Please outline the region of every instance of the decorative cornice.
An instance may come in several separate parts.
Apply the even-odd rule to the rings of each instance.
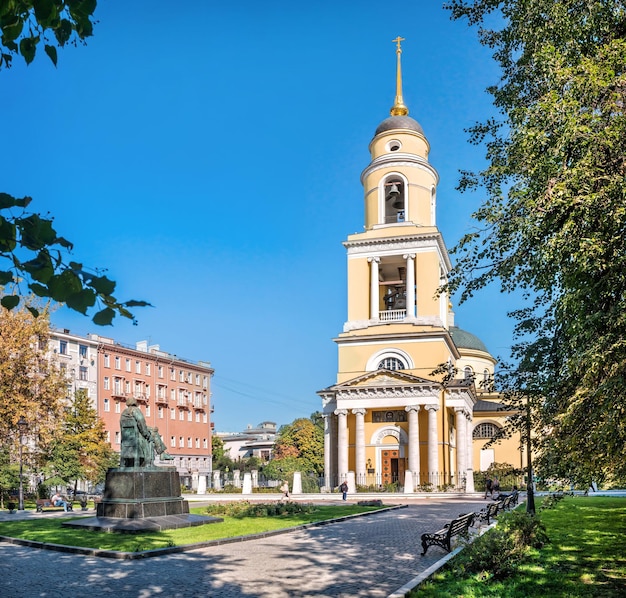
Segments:
[[[432,399],[433,395],[439,391],[439,387],[434,385],[429,387],[423,386],[405,386],[355,387],[338,389],[336,396],[339,399],[346,400],[377,399],[407,399],[419,397],[427,397]]]
[[[382,155],[373,160],[362,172],[360,178],[361,184],[365,185],[365,179],[378,170],[392,166],[397,167],[399,171],[404,168],[415,168],[427,172],[433,176],[436,186],[439,182],[439,176],[436,169],[422,157],[412,154],[405,154],[401,155],[396,154],[392,155]],[[400,160],[401,157],[405,159]]]

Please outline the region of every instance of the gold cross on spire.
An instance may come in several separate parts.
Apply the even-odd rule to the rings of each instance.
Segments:
[[[401,55],[402,51],[401,46],[401,42],[405,40],[399,36],[395,39],[391,41],[397,45],[396,53],[397,58],[396,94],[395,102],[390,112],[392,116],[399,116],[408,115],[408,108],[404,105],[402,95],[402,85],[401,62]]]

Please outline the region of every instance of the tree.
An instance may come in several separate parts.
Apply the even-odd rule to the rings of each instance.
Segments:
[[[65,484],[74,483],[74,494],[80,479],[95,483],[104,481],[107,470],[119,463],[119,455],[112,449],[107,441],[104,424],[97,414],[85,390],[80,388],[75,394],[72,402],[65,408],[61,433],[52,445],[50,453],[51,458],[47,468],[52,476],[62,480]]]
[[[7,0],[0,3],[0,29],[2,33],[0,40],[0,67],[10,67],[14,56],[21,55],[28,65],[34,60],[38,47],[43,43],[45,52],[56,67],[57,61],[57,45],[62,47],[68,44],[76,45],[92,35],[93,27],[92,17],[97,4],[96,0]]]
[[[131,308],[149,305],[144,301],[119,301],[114,295],[116,283],[105,276],[100,269],[92,270],[69,258],[73,245],[68,240],[58,235],[53,226],[53,219],[26,210],[33,199],[29,197],[17,198],[5,193],[0,193],[0,286],[5,288],[0,304],[9,311],[18,306],[27,292],[62,303],[84,315],[95,306],[97,310],[92,319],[96,325],[109,325],[117,314],[134,320]],[[92,19],[97,0],[9,0],[0,2],[0,67],[10,67],[14,56],[21,55],[29,65],[34,60],[37,48],[43,42],[45,52],[56,66],[57,60],[56,45],[63,47],[67,44],[85,43],[85,39],[92,35],[93,27]],[[37,315],[37,309],[27,304],[33,315]]]
[[[479,173],[462,172],[460,190],[484,188],[486,198],[474,215],[477,229],[463,237],[453,252],[460,256],[448,282],[449,291],[462,290],[462,301],[494,280],[499,280],[503,292],[521,290],[527,304],[512,313],[516,323],[512,361],[518,365],[519,381],[508,380],[515,390],[527,386],[528,364],[532,362],[533,387],[542,390],[539,416],[533,423],[536,435],[544,440],[539,448],[545,467],[575,454],[580,476],[592,470],[607,476],[623,476],[626,471],[626,406],[620,398],[625,393],[626,335],[626,114],[626,7],[621,0],[453,0],[447,4],[454,19],[465,18],[479,29],[480,42],[493,50],[503,77],[489,89],[500,116],[471,127],[471,142],[486,145],[487,167]]]
[[[324,461],[323,457],[324,451],[323,430],[314,419],[316,414],[312,414],[311,418],[298,418],[290,424],[282,426],[278,432],[273,451],[274,457],[270,463],[274,467],[281,467],[281,462],[286,466],[288,462],[290,467],[296,467],[293,471],[300,471],[304,473],[314,473],[321,475],[324,469]]]
[[[17,462],[19,436],[17,425],[20,416],[24,416],[28,423],[27,437],[32,440],[23,458],[33,467],[41,466],[47,449],[56,437],[63,408],[63,401],[66,396],[67,380],[57,367],[46,359],[40,348],[47,347],[49,335],[48,310],[40,310],[40,317],[36,318],[25,308],[11,311],[0,310],[0,447],[11,451],[13,462]]]

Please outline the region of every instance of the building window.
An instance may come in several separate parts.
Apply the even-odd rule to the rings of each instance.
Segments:
[[[195,440],[195,448],[200,448],[200,439],[196,437]]]
[[[115,369],[120,370],[121,370],[121,357],[119,356],[115,356]]]
[[[120,444],[120,433],[121,432],[117,431],[115,433],[115,444]]]
[[[179,412],[179,419],[180,421],[184,421],[184,413],[182,409]]]
[[[159,365],[158,368],[158,377],[162,379],[164,376],[164,370],[163,366]]]
[[[140,361],[136,361],[135,364],[135,373],[140,374],[141,372],[141,363]]]
[[[104,412],[109,412],[110,410],[110,402],[108,398],[104,398],[103,405]]]
[[[171,436],[170,443],[171,446],[174,447],[176,446],[176,441],[175,436]]]
[[[145,366],[145,374],[147,375],[151,375],[151,365],[150,363],[146,363]]]
[[[207,438],[203,438],[203,448],[208,448]]]
[[[104,366],[105,367],[109,368],[110,366],[110,357],[108,354],[104,354],[103,358]]]
[[[187,419],[188,421],[192,421],[192,412],[189,410],[187,413]]]
[[[170,371],[170,379],[173,381],[175,381],[175,372],[174,368],[171,368]]]
[[[158,409],[158,417],[159,419],[163,419],[164,415],[163,414],[163,407],[159,406]]]
[[[59,343],[59,353],[63,355],[67,355],[67,341],[65,340],[60,340]]]
[[[110,443],[111,439],[110,432],[108,429],[107,431],[105,431],[106,442]]]
[[[387,357],[382,360],[378,365],[378,369],[398,370],[402,370],[406,369],[406,365],[399,358],[395,357]]]
[[[126,380],[125,383],[125,392],[128,394],[130,394],[131,385],[130,381]]]
[[[464,380],[468,381],[473,379],[473,371],[471,367],[467,366],[464,369]]]
[[[201,380],[200,374],[196,374],[195,379],[195,384],[198,386],[200,386]]]
[[[85,366],[80,366],[79,369],[79,380],[84,381],[88,381],[88,368]]]
[[[175,408],[171,408],[170,411],[170,418],[173,420],[177,419],[176,418],[176,412]]]
[[[205,413],[203,413],[203,423],[207,423],[208,421],[208,415]]]
[[[196,412],[195,417],[195,419],[196,423],[200,423],[200,412]]]
[[[104,390],[110,390],[110,378],[106,376],[105,376],[103,380],[103,386]]]
[[[131,360],[132,359],[126,358],[125,363],[125,368],[127,372],[131,372]]]
[[[208,388],[208,376],[204,376],[203,379],[203,386],[204,388]]]
[[[179,372],[179,378],[180,382],[184,382],[184,372],[185,371],[181,370]]]
[[[87,358],[87,346],[85,345],[79,345],[79,356],[84,359]]]
[[[119,401],[115,401],[115,413],[121,413],[121,402]]]
[[[500,432],[500,428],[496,424],[490,423],[480,423],[474,428],[473,433],[473,439],[491,439],[499,436]]]
[[[145,409],[146,411],[146,417],[149,417],[151,412],[150,409],[150,405],[146,405]]]
[[[184,448],[184,439],[181,435],[179,438],[179,447]]]
[[[189,437],[188,436],[187,443],[188,448],[192,448],[192,439],[193,438]]]

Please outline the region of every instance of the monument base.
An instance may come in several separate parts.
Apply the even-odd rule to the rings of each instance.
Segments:
[[[131,532],[180,528],[224,521],[221,518],[189,514],[189,503],[182,498],[179,475],[175,467],[159,467],[152,466],[140,468],[114,468],[107,471],[104,493],[101,502],[96,504],[96,517],[66,522],[63,525],[106,531]]]

